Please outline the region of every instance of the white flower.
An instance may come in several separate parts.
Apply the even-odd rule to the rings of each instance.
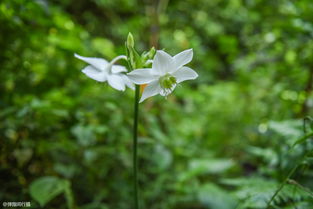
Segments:
[[[167,96],[173,91],[177,84],[181,82],[186,80],[190,80],[194,79],[198,77],[198,75],[195,71],[188,67],[184,66],[192,60],[193,54],[192,49],[188,49],[178,54],[173,57],[161,50],[157,51],[152,64],[152,68],[137,69],[127,74],[129,79],[136,84],[140,85],[143,84],[148,84],[145,88],[141,97],[140,102],[144,101],[147,98],[159,94],[163,96]]]
[[[118,56],[115,58],[110,62],[109,62],[104,59],[100,58],[88,57],[84,57],[77,54],[74,54],[75,57],[88,63],[89,65],[82,70],[82,72],[88,76],[90,78],[95,80],[99,82],[103,82],[108,81],[109,85],[116,89],[120,91],[124,91],[125,89],[125,85],[132,89],[134,89],[134,85],[128,78],[125,74],[122,73],[127,72],[127,69],[123,66],[119,65],[115,65],[114,63],[121,59],[127,59],[125,55]]]

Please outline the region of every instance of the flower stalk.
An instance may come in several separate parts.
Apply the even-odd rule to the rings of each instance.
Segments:
[[[139,107],[140,91],[140,87],[139,85],[135,85],[135,90],[134,107],[134,111],[133,132],[133,173],[134,203],[134,209],[139,209],[138,187],[138,151],[137,153],[138,147],[138,123]],[[138,64],[138,60],[135,58],[139,56],[134,48],[134,41],[133,37],[131,33],[129,33],[127,39],[125,46],[126,44],[126,51],[129,70],[132,71],[136,68]]]
[[[137,175],[138,167],[138,155],[137,151],[138,145],[138,138],[137,140],[138,134],[138,125],[139,101],[140,87],[141,86],[137,85],[135,87],[135,91],[134,110],[134,115],[133,134],[133,174],[134,194],[134,207],[135,209],[139,209],[138,192],[138,173]]]

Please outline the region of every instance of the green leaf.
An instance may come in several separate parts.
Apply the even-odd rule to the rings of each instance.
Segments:
[[[189,166],[190,168],[190,169],[199,174],[204,174],[208,173],[215,174],[222,173],[231,168],[234,166],[234,162],[232,160],[228,159],[196,159],[191,161]]]
[[[190,161],[187,171],[180,174],[180,181],[186,181],[192,179],[196,176],[211,174],[220,174],[225,172],[233,167],[234,167],[235,163],[230,159],[195,159]]]
[[[301,128],[302,126],[299,120],[288,120],[284,121],[270,121],[269,124],[269,129],[273,131],[279,135],[287,138],[290,143],[293,144],[297,139],[301,137],[303,133],[302,132]]]
[[[231,195],[219,187],[217,185],[208,183],[201,188],[199,189],[198,198],[201,203],[209,207],[209,208],[228,209],[233,209],[236,207],[237,203],[236,199]]]
[[[313,136],[313,132],[310,133],[298,139],[292,146],[293,149],[295,146],[304,142],[308,139],[309,139]]]
[[[94,128],[93,126],[84,126],[79,124],[75,126],[70,130],[77,139],[79,144],[83,146],[87,146],[92,145],[96,143],[96,138]]]
[[[32,198],[39,202],[40,206],[42,207],[44,206],[50,201],[57,196],[65,191],[68,186],[68,181],[57,178],[58,177],[46,176],[48,177],[43,177],[38,179],[31,183],[30,188],[30,194]]]

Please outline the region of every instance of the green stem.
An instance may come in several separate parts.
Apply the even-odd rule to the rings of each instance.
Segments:
[[[275,192],[269,201],[268,201],[266,209],[268,209],[270,206],[272,202],[278,194],[283,188],[284,186],[291,177],[295,172],[303,161],[307,157],[309,153],[307,153],[300,158],[300,159],[290,171],[283,181],[280,185],[278,189]]]
[[[137,150],[138,142],[137,138],[138,128],[138,120],[139,100],[140,86],[138,85],[136,85],[135,89],[135,93],[134,112],[134,116],[133,135],[133,175],[134,193],[134,209],[139,209],[138,194],[138,178],[137,173],[138,167],[137,163],[138,161]]]
[[[272,202],[278,194],[281,191],[288,180],[294,173],[297,169],[299,165],[300,164],[296,164],[290,171],[283,181],[280,185],[278,189],[275,192],[267,204],[267,207],[266,208],[268,209],[270,206]]]

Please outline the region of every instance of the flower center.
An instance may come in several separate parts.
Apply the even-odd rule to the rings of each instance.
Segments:
[[[167,73],[167,74],[159,78],[159,82],[162,89],[171,89],[177,82],[176,78],[173,76]]]

